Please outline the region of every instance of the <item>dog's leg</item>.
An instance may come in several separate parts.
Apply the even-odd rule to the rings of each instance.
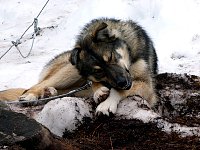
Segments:
[[[117,110],[118,103],[123,99],[123,95],[119,94],[121,93],[116,90],[112,88],[110,91],[110,93],[107,99],[99,104],[96,109],[96,114],[98,115],[102,113],[102,114],[110,116],[109,115],[109,113],[111,113],[115,114]]]
[[[44,78],[37,84],[32,87],[24,94],[19,98],[22,100],[36,100],[44,97],[45,93],[49,93],[49,96],[52,96],[57,94],[57,90],[62,89],[60,90],[69,88],[79,81],[81,78],[81,76],[79,74],[77,69],[70,63],[69,63],[65,65],[64,65],[58,69],[58,68],[55,69],[56,66],[50,66],[49,69],[47,68],[46,74]]]
[[[27,91],[27,89],[25,93],[18,98],[21,100],[36,100],[40,98],[43,98],[57,95],[57,90],[53,87],[50,86],[48,87],[44,85],[46,83],[42,82],[44,83],[40,83],[32,87]]]
[[[96,82],[93,82],[92,86],[93,94],[94,92],[93,97],[94,101],[98,104],[98,103],[103,101],[108,97],[110,93],[110,89],[104,86],[100,83]]]
[[[130,90],[124,91],[124,95],[127,97],[128,96],[138,95],[142,97],[146,100],[147,100],[150,105],[150,107],[154,106],[154,105],[157,101],[157,97],[154,90],[154,80],[152,76],[153,76],[149,70],[148,67],[147,63],[142,59],[137,60],[135,63],[131,65],[130,70],[131,75],[133,78],[132,86]]]
[[[0,101],[3,100],[9,101],[18,100],[19,99],[19,95],[20,97],[24,92],[25,90],[26,92],[26,89],[20,88],[12,88],[14,89],[3,90],[5,91],[0,91]]]
[[[122,100],[129,96],[138,95],[142,97],[146,100],[147,100],[151,108],[155,104],[157,99],[156,95],[152,89],[153,89],[151,86],[144,82],[140,81],[134,81],[133,85],[132,85],[131,89],[127,90],[116,90],[112,88],[110,91],[110,95],[109,96],[106,100],[99,104],[96,110],[96,113],[99,114],[101,113],[105,115],[109,115],[109,113],[116,113],[117,109],[117,106],[121,100]]]
[[[142,81],[134,81],[133,85],[131,89],[126,91],[121,91],[120,93],[125,97],[137,95],[140,96],[146,100],[147,100],[147,101],[149,105],[149,107],[153,107],[157,101],[157,97],[155,92],[154,91],[153,87],[147,83]]]

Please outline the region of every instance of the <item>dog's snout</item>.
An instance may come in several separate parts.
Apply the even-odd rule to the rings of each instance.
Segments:
[[[130,89],[131,85],[132,85],[131,82],[130,82],[125,78],[122,77],[118,78],[117,84],[119,88],[120,86],[121,89],[125,89],[126,90]]]
[[[119,87],[123,87],[126,86],[127,82],[125,78],[120,77],[117,82],[117,84]]]
[[[132,84],[132,80],[131,76],[129,72],[123,68],[117,65],[112,65],[114,64],[110,65],[107,69],[106,67],[108,81],[111,86],[117,89],[122,90],[129,90],[131,88]]]

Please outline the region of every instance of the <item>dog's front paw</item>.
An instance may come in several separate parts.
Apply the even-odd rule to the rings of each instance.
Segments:
[[[122,94],[121,96],[120,93],[114,89],[111,89],[110,92],[109,97],[103,102],[102,102],[97,106],[96,111],[96,115],[102,114],[110,116],[109,115],[109,113],[115,114],[116,113],[118,104],[121,99],[122,101],[123,96],[122,98]]]
[[[100,115],[101,114],[109,116],[109,113],[111,113],[115,114],[117,110],[118,101],[117,103],[117,101],[110,99],[105,100],[104,102],[100,103],[96,109],[96,115]]]
[[[48,97],[55,96],[58,94],[57,90],[53,87],[46,87],[44,90],[43,95],[40,97],[44,98]]]
[[[100,87],[94,94],[93,98],[96,103],[102,102],[103,101],[109,96],[110,92],[110,90],[106,87],[102,86],[104,87]]]
[[[20,101],[29,101],[38,100],[38,96],[33,93],[26,93],[21,96],[19,98]]]
[[[30,101],[37,100],[41,98],[45,98],[57,95],[57,90],[53,87],[46,87],[43,89],[38,91],[34,90],[30,90],[26,92],[26,93],[21,96],[20,96],[19,100],[22,101]]]

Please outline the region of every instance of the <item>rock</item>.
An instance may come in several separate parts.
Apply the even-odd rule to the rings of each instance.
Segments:
[[[86,103],[83,98],[70,97],[66,97],[64,98],[58,99],[51,101],[45,105],[43,109],[35,118],[36,120],[45,126],[53,133],[61,137],[65,131],[70,132],[72,132],[78,128],[83,122],[85,118],[92,118],[92,114],[90,112],[91,108],[89,108],[89,104]]]

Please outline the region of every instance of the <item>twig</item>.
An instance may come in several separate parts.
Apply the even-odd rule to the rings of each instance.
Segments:
[[[92,138],[93,137],[96,131],[103,123],[102,123],[96,127],[92,134]]]
[[[114,150],[113,147],[112,140],[110,136],[110,139],[111,149]]]

